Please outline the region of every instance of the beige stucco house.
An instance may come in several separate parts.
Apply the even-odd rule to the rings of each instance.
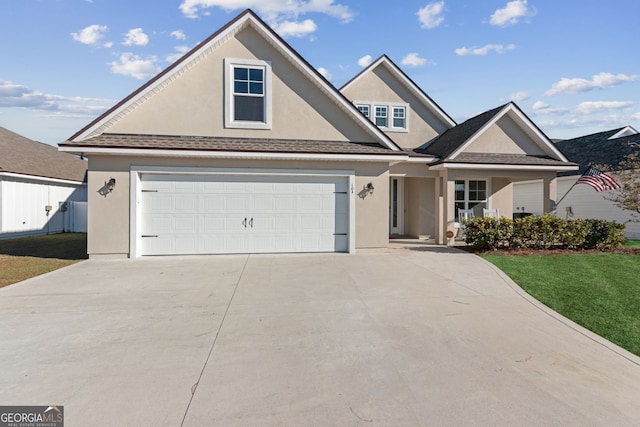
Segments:
[[[553,180],[558,172],[576,169],[515,104],[509,103],[458,125],[386,56],[380,57],[339,91],[249,9],[61,145],[60,150],[88,156],[89,221],[88,250],[90,257],[135,257],[146,255],[287,252],[353,252],[360,248],[387,247],[390,234],[433,238],[440,244],[452,243],[445,234],[456,229],[458,208],[469,208],[481,216],[483,207],[497,209],[505,216],[512,215],[512,183],[519,180],[544,179],[546,200],[553,198]]]

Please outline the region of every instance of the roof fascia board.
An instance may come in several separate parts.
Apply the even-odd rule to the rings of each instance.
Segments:
[[[385,154],[378,155],[372,154],[337,154],[303,153],[247,152],[227,151],[214,151],[180,150],[145,149],[130,149],[99,147],[78,147],[70,145],[61,147],[61,151],[73,153],[80,153],[86,156],[92,154],[99,155],[132,156],[199,158],[209,158],[214,159],[218,158],[233,159],[253,159],[276,160],[315,160],[338,161],[377,161],[386,162],[404,160],[408,159],[408,155],[403,153]]]
[[[455,159],[459,154],[463,152],[478,138],[490,127],[498,121],[506,112],[510,105],[507,105],[490,120],[486,123],[471,136],[465,143],[460,146],[452,153],[447,157],[450,159]]]
[[[450,128],[456,127],[456,122],[426,94],[413,80],[392,61],[386,55],[382,55],[359,73],[352,79],[340,88],[341,93],[357,82],[367,74],[376,68],[380,65],[386,66],[394,75],[409,91],[413,93]]]
[[[151,94],[162,88],[168,82],[197,63],[197,58],[210,48],[215,46],[234,34],[240,31],[245,26],[251,15],[245,12],[222,28],[207,39],[203,43],[198,45],[158,75],[132,93],[69,139],[71,141],[83,140],[91,136],[102,127]]]
[[[437,165],[431,166],[428,168],[432,170],[459,169],[470,170],[468,169],[485,170],[521,170],[556,171],[569,171],[578,170],[578,165],[557,166],[535,165],[515,165],[493,164],[458,163],[442,163]]]
[[[611,140],[625,136],[628,136],[638,134],[637,130],[631,126],[627,126],[622,129],[607,139]]]
[[[516,114],[520,119],[537,137],[544,145],[542,146],[543,150],[549,154],[554,154],[559,159],[565,162],[569,161],[555,146],[546,135],[544,135],[538,127],[526,116],[522,110],[513,104],[508,104],[512,107],[510,111]]]
[[[74,141],[86,139],[111,120],[126,111],[149,94],[161,88],[164,84],[196,63],[203,53],[221,43],[229,37],[243,29],[246,25],[250,25],[264,35],[268,41],[274,46],[301,71],[326,93],[330,97],[362,127],[382,144],[393,151],[401,151],[400,147],[395,144],[389,137],[361,114],[353,104],[349,101],[299,54],[249,9],[248,9],[208,39],[201,45],[197,46],[171,66],[106,113],[70,139]]]
[[[25,179],[63,184],[82,185],[84,184],[83,181],[77,181],[46,177],[36,176],[32,175],[15,173],[9,172],[0,172],[0,177],[6,176],[12,178]]]
[[[342,110],[346,112],[382,144],[393,151],[401,151],[401,148],[381,130],[368,119],[362,115],[355,105],[354,105],[338,90],[312,66],[294,49],[283,40],[277,33],[258,18],[257,16],[251,15],[254,19],[251,21],[255,28],[261,30],[268,36],[268,40],[284,54],[285,58],[289,58],[294,65],[308,77],[338,104]]]
[[[509,103],[489,121],[472,135],[470,138],[450,155],[449,159],[454,159],[463,152],[487,130],[508,113],[513,113],[519,118],[522,124],[526,126],[529,131],[525,130],[528,134],[532,133],[538,140],[538,145],[548,154],[553,154],[560,160],[564,162],[568,162],[568,160],[553,144],[533,123],[515,104]]]

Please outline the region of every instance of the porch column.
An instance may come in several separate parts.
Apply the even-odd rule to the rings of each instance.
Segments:
[[[543,180],[543,213],[550,213],[556,211],[557,193],[557,180],[555,174],[545,177]]]
[[[443,180],[443,176],[439,176],[434,179],[435,191],[434,190],[435,197],[434,199],[435,213],[434,217],[435,221],[435,240],[436,244],[443,245],[446,243],[446,238],[443,229],[442,225],[445,221],[444,220],[445,216],[444,211],[444,194],[443,187],[444,189]]]

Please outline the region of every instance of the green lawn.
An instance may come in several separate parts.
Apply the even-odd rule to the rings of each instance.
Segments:
[[[86,233],[63,233],[53,235],[39,236],[7,240],[0,240],[0,287],[8,285],[55,270],[87,258]]]
[[[640,248],[640,240],[627,240],[624,246],[627,247],[636,248]]]
[[[547,306],[588,329],[635,354],[640,356],[640,255],[630,254],[588,253],[590,254],[577,254],[517,256],[497,254],[482,254],[484,258],[501,269],[526,291]]]

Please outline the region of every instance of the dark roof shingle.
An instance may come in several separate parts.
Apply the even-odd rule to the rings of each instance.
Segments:
[[[46,144],[34,141],[1,127],[0,128],[0,172],[5,172],[49,178],[59,179],[82,182],[86,179],[87,163],[73,155],[58,151],[56,147]]]
[[[608,139],[624,128],[620,128],[612,130],[605,131],[567,140],[557,141],[556,146],[570,161],[578,163],[580,167],[579,171],[567,174],[582,174],[589,165],[603,165],[615,170],[619,167],[621,161],[629,154],[640,151],[640,134],[625,136],[613,139]]]
[[[218,152],[227,151],[240,152],[282,153],[321,154],[341,154],[392,155],[406,156],[404,152],[393,151],[378,144],[348,142],[344,141],[285,140],[246,138],[235,138],[196,136],[148,135],[130,134],[113,134],[105,133],[98,136],[78,142],[66,142],[59,145],[69,147],[99,147],[121,149],[187,150]]]
[[[454,152],[503,109],[508,104],[505,104],[471,118],[438,136],[415,150],[417,153],[433,155],[445,159]]]

